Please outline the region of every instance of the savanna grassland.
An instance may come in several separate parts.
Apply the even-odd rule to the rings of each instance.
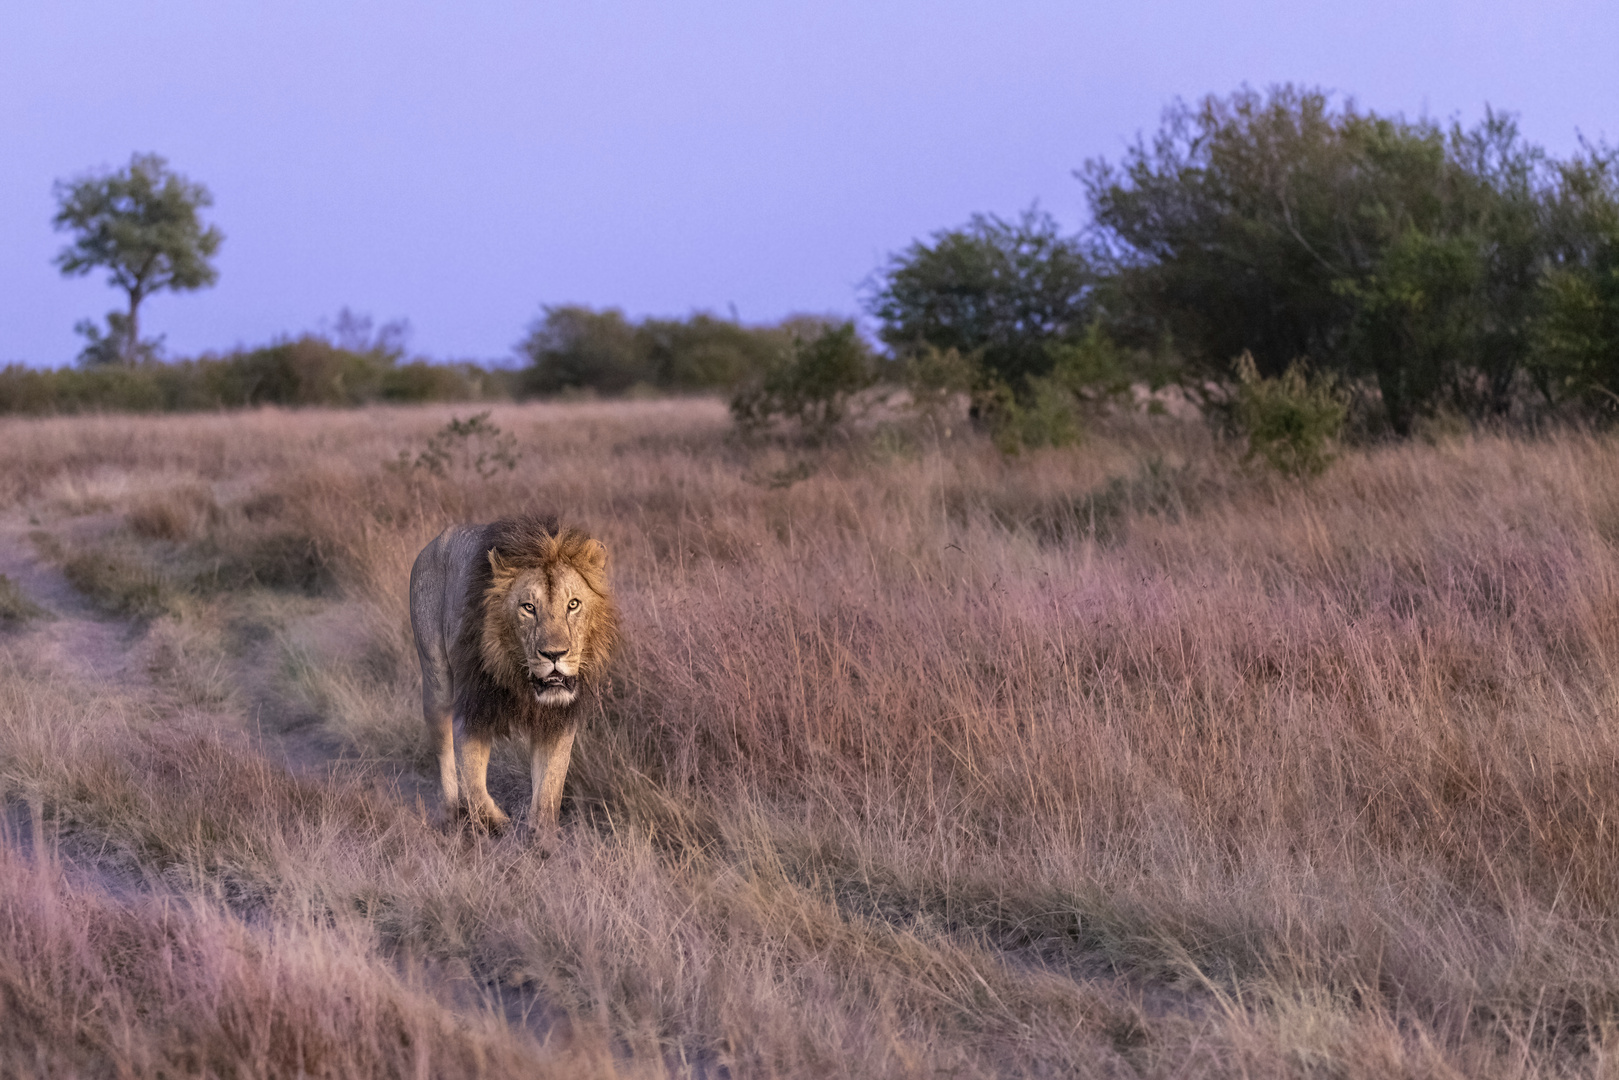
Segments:
[[[821,447],[734,438],[720,404],[699,400],[497,407],[490,420],[516,441],[440,440],[452,407],[0,421],[0,780],[8,815],[0,868],[0,1074],[68,1076],[1208,1076],[1455,1077],[1614,1076],[1619,1070],[1619,440],[1607,435],[1485,436],[1357,449],[1307,484],[1258,471],[1196,421],[1140,415],[1099,423],[1080,446],[1003,458],[981,437],[918,421],[863,431]],[[559,509],[607,543],[626,632],[609,689],[587,711],[552,855],[438,821],[405,601],[410,560],[447,522]],[[491,768],[491,791],[512,812],[527,799],[526,760],[508,747]]]

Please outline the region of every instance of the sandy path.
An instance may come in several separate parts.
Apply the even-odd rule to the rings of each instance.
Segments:
[[[37,529],[18,516],[0,520],[0,571],[27,597],[50,613],[51,618],[35,620],[7,635],[6,646],[80,681],[115,682],[123,686],[146,682],[145,675],[128,662],[133,630],[129,622],[103,617],[68,582],[59,569],[41,556],[29,535]]]
[[[151,678],[133,654],[140,633],[132,622],[103,615],[71,585],[58,567],[42,556],[30,535],[39,529],[16,514],[0,517],[0,574],[46,614],[9,628],[0,623],[0,655],[25,668],[74,685],[113,691],[124,697],[145,697],[153,693]],[[106,859],[96,844],[41,822],[38,807],[18,799],[4,800],[4,840],[30,859],[43,842],[58,866],[80,887],[92,887],[109,896],[127,900],[144,893],[145,876],[129,866]]]

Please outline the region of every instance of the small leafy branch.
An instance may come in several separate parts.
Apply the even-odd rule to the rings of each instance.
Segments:
[[[401,451],[393,467],[401,471],[425,470],[439,477],[446,477],[451,471],[472,472],[487,480],[502,471],[514,470],[521,455],[516,449],[516,439],[489,420],[491,412],[487,410],[464,420],[453,417],[446,425],[430,438],[425,448],[413,458],[409,451]]]

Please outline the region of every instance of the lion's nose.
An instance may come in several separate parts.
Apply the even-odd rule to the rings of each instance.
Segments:
[[[565,648],[558,650],[538,650],[539,654],[549,660],[555,665],[567,654],[568,650]]]

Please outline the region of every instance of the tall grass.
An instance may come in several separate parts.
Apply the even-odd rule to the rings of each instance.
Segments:
[[[1114,419],[1079,448],[1004,458],[979,440],[898,427],[819,447],[734,441],[718,404],[688,401],[496,408],[492,421],[518,437],[519,466],[486,478],[388,467],[444,426],[448,408],[0,422],[0,441],[17,448],[0,499],[52,537],[64,567],[110,553],[170,600],[131,632],[139,686],[113,690],[54,677],[26,632],[6,638],[0,782],[60,834],[65,870],[13,850],[6,955],[19,980],[65,967],[22,941],[64,909],[92,911],[66,937],[83,994],[102,994],[133,1073],[156,1074],[205,1028],[172,1028],[177,1008],[211,1032],[231,1030],[232,998],[211,1006],[174,982],[109,974],[96,920],[125,920],[207,946],[121,952],[140,972],[170,956],[188,980],[220,979],[213,953],[240,939],[230,975],[296,1043],[313,1021],[262,988],[296,984],[356,1005],[316,1011],[324,1030],[365,1035],[306,1069],[388,1073],[394,1039],[431,1047],[431,1074],[458,1072],[466,1054],[622,1071],[843,1075],[1608,1075],[1619,1015],[1619,739],[1613,690],[1619,633],[1619,444],[1606,437],[1498,438],[1354,451],[1310,484],[1259,475],[1199,426],[1167,417]],[[411,558],[443,525],[528,509],[561,510],[605,540],[625,620],[626,647],[575,751],[560,849],[547,861],[518,842],[445,832],[433,821],[404,591]],[[523,762],[497,755],[490,786],[510,810],[527,793]],[[283,1072],[261,1042],[225,1060]],[[45,1042],[72,1046],[70,1021],[50,1021]],[[82,850],[113,864],[86,881]]]

